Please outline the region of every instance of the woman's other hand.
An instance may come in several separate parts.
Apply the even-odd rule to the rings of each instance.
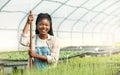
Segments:
[[[34,19],[32,12],[31,10],[30,13],[27,19],[27,23],[30,24],[31,24]]]
[[[29,55],[32,57],[36,57],[37,54],[32,50],[29,50]]]

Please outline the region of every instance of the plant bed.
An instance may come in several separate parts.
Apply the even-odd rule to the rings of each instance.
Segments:
[[[91,57],[84,57],[84,58],[80,58],[80,57],[74,57],[74,58],[70,58],[70,59],[68,59],[66,58],[66,60],[59,60],[58,64],[56,68],[46,69],[46,70],[42,71],[39,70],[38,72],[37,70],[34,70],[30,72],[28,69],[24,69],[24,68],[18,68],[16,69],[14,65],[14,69],[12,69],[12,72],[9,75],[28,75],[29,73],[30,75],[73,75],[74,74],[74,75],[88,75],[89,74],[89,75],[114,75],[117,74],[119,71],[120,70],[120,64],[119,64],[120,63],[120,59],[119,58],[120,58],[120,54],[112,55],[111,56],[99,56],[99,57],[96,57],[96,56],[91,56]],[[5,59],[9,59],[9,61],[6,60],[6,62],[8,62],[8,63],[11,62],[13,60],[13,62],[17,63],[20,62],[20,61],[17,60],[21,60],[21,61],[23,63],[23,62],[27,62],[27,57],[28,55],[27,55],[27,52],[24,52],[22,53],[22,52],[18,52],[18,53],[20,53],[19,55],[22,55],[22,56],[20,56],[20,59],[19,59],[19,56],[17,55],[17,52],[16,53],[13,52],[13,53],[12,52],[11,53],[8,53],[9,56],[10,57],[10,59],[9,58],[6,58],[4,57],[5,58],[4,61],[5,61]],[[60,57],[67,57],[69,54],[70,56],[74,56],[76,53],[67,52],[67,53],[62,52],[60,53]],[[6,56],[7,55],[7,53],[1,54],[0,57],[3,56],[3,55]],[[17,55],[18,56],[16,60],[16,57],[13,54]],[[14,56],[13,58],[11,58],[12,56]],[[8,65],[11,65],[11,64],[8,64]],[[11,57],[10,55],[12,55]],[[26,53],[24,54],[24,53]],[[22,56],[24,56],[22,57]],[[73,52],[73,51],[72,51]],[[78,53],[78,52],[77,53]],[[63,53],[63,54],[62,53]],[[6,55],[5,54],[6,54]],[[15,58],[14,57],[15,57]],[[3,60],[3,59],[2,59]],[[18,65],[17,65],[18,66]],[[20,66],[19,66],[20,67]],[[6,75],[7,75],[7,74]]]

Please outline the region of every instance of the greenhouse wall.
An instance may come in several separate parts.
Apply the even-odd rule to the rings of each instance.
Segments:
[[[60,40],[61,44],[61,48],[69,46],[112,46],[116,45],[120,47],[120,34],[119,36],[120,28],[120,9],[119,11],[120,5],[120,0],[75,0],[18,0],[1,0],[0,3],[0,35],[1,33],[0,42],[0,51],[9,51],[20,50],[26,48],[20,45],[19,42],[19,38],[23,28],[26,22],[28,16],[30,12],[31,9],[34,17],[33,26],[33,31],[34,33],[36,19],[38,14],[41,13],[47,13],[51,15],[52,19],[52,24],[55,36],[57,36]]]

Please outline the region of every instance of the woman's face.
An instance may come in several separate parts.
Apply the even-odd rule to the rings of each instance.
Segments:
[[[37,29],[39,33],[39,34],[43,35],[48,34],[48,33],[50,29],[50,21],[47,19],[43,19],[39,21],[37,25]]]

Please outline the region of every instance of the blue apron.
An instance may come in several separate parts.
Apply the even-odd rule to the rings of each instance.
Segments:
[[[41,46],[39,47],[35,47],[35,52],[40,55],[44,55],[45,56],[50,55],[50,51],[49,47],[45,46]],[[43,69],[48,67],[48,65],[47,61],[39,60],[41,59],[34,58],[34,67],[37,69]],[[36,37],[35,44],[37,44],[37,39]]]

